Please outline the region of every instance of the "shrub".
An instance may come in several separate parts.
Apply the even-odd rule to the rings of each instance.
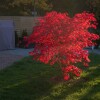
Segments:
[[[68,80],[70,77],[70,75],[74,75],[78,77],[79,77],[82,71],[82,70],[74,65],[79,62],[80,62],[84,63],[82,64],[87,67],[88,66],[88,62],[90,62],[88,55],[89,55],[87,50],[84,50],[85,47],[94,45],[96,44],[91,41],[98,39],[99,37],[99,36],[93,33],[88,32],[88,28],[96,28],[96,19],[95,19],[93,14],[85,12],[81,13],[82,14],[77,14],[72,18],[69,17],[67,13],[58,13],[54,11],[53,12],[47,13],[43,18],[39,19],[39,25],[34,28],[34,32],[32,33],[28,39],[29,44],[30,43],[34,43],[36,44],[34,50],[31,52],[30,53],[31,56],[34,56],[34,59],[38,61],[40,61],[46,64],[55,65],[53,64],[58,63],[59,67],[63,73],[63,76],[65,80]]]

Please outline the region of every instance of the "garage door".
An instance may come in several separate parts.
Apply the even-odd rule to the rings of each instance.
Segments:
[[[0,50],[14,49],[15,47],[15,38],[14,29],[14,25],[12,20],[0,20]]]

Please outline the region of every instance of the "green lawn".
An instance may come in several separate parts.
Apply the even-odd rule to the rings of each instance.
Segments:
[[[67,81],[67,82],[62,81],[62,82],[51,80],[52,77],[58,75],[59,75],[60,72],[55,69],[55,68],[48,65],[43,64],[39,62],[33,61],[31,57],[29,57],[25,58],[20,61],[15,63],[11,66],[4,70],[0,71],[0,100],[100,100],[100,60],[100,55],[97,55],[91,54],[90,57],[92,61],[91,60],[90,66],[89,68],[85,68],[82,75],[80,79]]]

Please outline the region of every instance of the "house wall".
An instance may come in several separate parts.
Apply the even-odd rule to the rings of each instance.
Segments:
[[[30,34],[31,34],[34,26],[36,25],[37,21],[37,17],[27,16],[0,16],[0,20],[13,20],[15,28],[15,29],[18,33],[18,35],[21,35],[22,31],[26,29],[29,35]]]

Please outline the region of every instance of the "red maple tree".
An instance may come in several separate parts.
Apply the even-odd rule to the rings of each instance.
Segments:
[[[35,43],[35,45],[34,50],[29,54],[34,57],[34,59],[42,62],[46,64],[48,63],[48,64],[52,65],[56,63],[58,63],[63,73],[63,76],[65,80],[68,80],[70,78],[70,74],[72,74],[79,77],[82,71],[81,69],[75,66],[76,63],[81,62],[82,62],[84,66],[88,66],[88,62],[90,62],[88,55],[89,55],[87,50],[84,50],[84,48],[90,46],[95,45],[95,43],[93,43],[93,40],[95,40],[99,38],[99,36],[93,33],[91,33],[87,30],[90,28],[96,28],[96,20],[93,14],[85,12],[81,13],[82,14],[77,14],[72,18],[69,17],[67,13],[58,13],[54,11],[53,12],[47,13],[43,18],[39,19],[39,21],[38,25],[34,28],[34,32],[30,35],[29,39],[29,43]]]

